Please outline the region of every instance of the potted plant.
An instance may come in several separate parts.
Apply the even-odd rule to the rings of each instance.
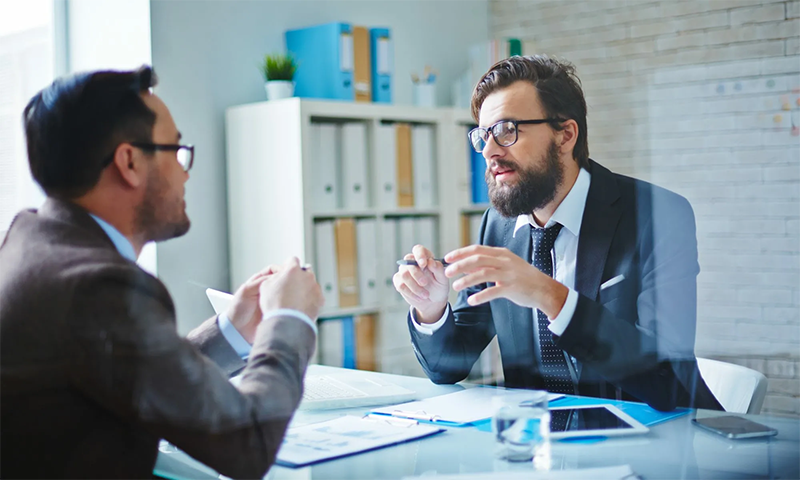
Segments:
[[[260,67],[265,79],[265,88],[268,100],[292,97],[294,93],[294,84],[293,79],[297,66],[293,57],[289,54],[266,54]]]

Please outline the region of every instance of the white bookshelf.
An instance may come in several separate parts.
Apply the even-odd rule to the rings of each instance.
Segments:
[[[269,264],[282,263],[286,257],[297,256],[304,262],[313,263],[315,258],[314,222],[339,218],[401,219],[408,217],[435,217],[437,225],[438,256],[461,246],[461,214],[470,208],[469,173],[466,132],[472,121],[467,111],[449,108],[429,108],[291,98],[231,107],[226,113],[229,256],[232,288],[237,286],[258,270]],[[437,201],[434,206],[385,208],[377,204],[377,156],[376,133],[381,121],[431,125],[434,129],[435,187]],[[311,187],[316,166],[313,151],[315,139],[310,133],[314,123],[340,123],[359,122],[366,124],[367,145],[367,181],[373,198],[366,208],[317,208],[313,207]],[[381,369],[395,373],[422,374],[409,344],[403,301],[383,296],[377,305],[340,308],[323,307],[320,318],[378,313],[379,346]],[[379,231],[376,242],[384,244]]]

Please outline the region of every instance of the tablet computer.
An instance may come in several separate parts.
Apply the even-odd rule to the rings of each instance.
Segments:
[[[603,436],[607,437],[614,436],[643,434],[649,432],[648,428],[613,405],[596,405],[553,407],[549,409],[551,417],[551,438],[556,439],[595,436]]]

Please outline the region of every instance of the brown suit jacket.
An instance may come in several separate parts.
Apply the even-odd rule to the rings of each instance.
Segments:
[[[230,384],[226,375],[245,366],[219,332],[214,317],[205,322],[185,339],[177,335],[174,305],[163,283],[121,256],[99,225],[80,207],[50,198],[39,211],[23,211],[16,217],[0,249],[0,478],[35,477],[110,477],[151,478],[159,439],[164,438],[202,462],[230,477],[262,477],[272,464],[288,424],[301,398],[303,376],[315,346],[315,336],[310,326],[292,317],[274,317],[260,326],[239,389]]]

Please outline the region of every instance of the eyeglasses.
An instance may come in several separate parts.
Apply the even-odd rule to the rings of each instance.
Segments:
[[[146,151],[175,151],[177,154],[177,160],[185,172],[187,172],[192,168],[194,157],[194,145],[163,144],[132,142],[131,145]]]
[[[517,126],[521,124],[542,124],[544,123],[557,124],[565,120],[558,118],[545,118],[547,119],[523,120],[501,120],[487,128],[477,127],[469,131],[468,136],[469,140],[476,152],[482,153],[488,141],[490,133],[497,144],[504,147],[510,146],[516,143],[518,139],[518,130]]]

